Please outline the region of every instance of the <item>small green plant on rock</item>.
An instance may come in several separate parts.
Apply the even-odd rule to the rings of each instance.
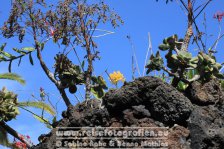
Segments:
[[[216,78],[220,79],[224,79],[224,75],[219,72],[222,67],[222,64],[218,63],[214,55],[213,54],[215,50],[210,49],[206,53],[205,45],[201,39],[201,33],[198,28],[197,24],[195,22],[196,18],[202,13],[204,9],[210,1],[208,1],[204,8],[201,9],[198,14],[194,14],[195,12],[194,6],[194,1],[188,0],[188,2],[181,1],[181,3],[184,7],[188,14],[187,30],[184,38],[180,40],[176,34],[164,39],[162,44],[159,46],[159,50],[155,56],[151,54],[150,60],[146,66],[148,75],[152,71],[156,70],[158,71],[162,70],[168,74],[172,79],[171,84],[181,90],[185,90],[186,88],[191,82],[199,80],[203,83]],[[194,58],[188,50],[189,46],[192,36],[194,36],[193,42],[195,42],[199,49],[198,53]],[[166,61],[166,67],[163,59],[160,55],[160,51],[166,51],[165,57]],[[193,24],[196,29],[196,33],[193,32]],[[202,49],[200,48],[199,43],[201,43]]]
[[[169,76],[173,77],[172,84],[175,87],[177,87],[179,83],[183,83],[188,84],[194,81],[199,80],[203,82],[206,82],[212,79],[216,78],[220,79],[224,79],[224,75],[219,72],[219,71],[222,67],[221,63],[216,62],[216,58],[214,57],[212,51],[207,54],[201,51],[199,52],[197,56],[193,57],[191,53],[190,52],[181,50],[181,46],[183,43],[183,39],[178,39],[177,35],[173,35],[173,36],[167,38],[163,40],[163,44],[160,45],[159,48],[162,51],[167,51],[167,53],[165,57],[167,61],[167,69],[164,65],[164,62],[162,57],[160,55],[160,51],[157,52],[155,56],[151,55],[149,62],[146,68],[148,68],[147,73],[147,74],[152,71],[155,70],[159,71],[162,70],[168,73],[170,75]]]

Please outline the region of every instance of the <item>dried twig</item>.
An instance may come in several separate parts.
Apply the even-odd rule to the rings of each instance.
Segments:
[[[221,34],[222,30],[221,24],[219,22],[219,31],[217,39],[220,39]],[[220,40],[217,40],[217,41],[215,44],[214,49],[211,50],[216,50],[217,46],[219,42],[218,42]]]
[[[101,29],[95,29],[95,31],[107,32],[101,35],[93,36],[91,37],[96,38],[97,38],[105,36],[110,34],[114,34],[115,32],[110,31]],[[91,30],[92,30],[92,29],[91,28]]]
[[[132,41],[130,36],[127,36],[128,39],[131,45],[133,56],[135,63],[137,71],[139,75],[140,77],[141,75],[140,70],[138,64],[137,55],[136,57],[135,47]]]
[[[148,33],[148,45],[149,43],[148,48],[146,54],[144,66],[143,73],[142,75],[144,76],[146,69],[145,67],[147,63],[149,52],[150,50],[150,55],[154,54],[153,53],[152,49],[152,45],[150,33]]]

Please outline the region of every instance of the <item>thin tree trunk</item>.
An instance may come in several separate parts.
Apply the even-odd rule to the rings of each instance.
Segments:
[[[188,51],[189,44],[192,36],[193,34],[193,11],[192,4],[191,0],[188,0],[188,25],[184,40],[184,43],[182,47],[182,50],[187,51]]]

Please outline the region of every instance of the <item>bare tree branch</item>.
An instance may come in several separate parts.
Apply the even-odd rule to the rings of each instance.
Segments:
[[[21,135],[11,127],[4,122],[5,121],[0,121],[0,127],[1,127],[5,130],[11,135],[19,140],[27,145],[27,147],[30,147],[34,145],[24,137],[25,138],[20,137],[23,135]]]
[[[203,11],[212,0],[208,0],[204,6],[196,16],[194,19],[196,19]]]
[[[60,81],[56,80],[53,74],[48,68],[43,59],[42,60],[41,48],[38,41],[36,32],[35,23],[35,22],[32,17],[30,17],[32,25],[33,35],[34,40],[35,44],[35,47],[37,51],[37,57],[39,61],[41,66],[45,73],[51,81],[55,84],[59,91],[67,107],[68,107],[72,104],[71,103],[66,94],[62,86]],[[30,13],[31,15],[31,11],[30,9]]]

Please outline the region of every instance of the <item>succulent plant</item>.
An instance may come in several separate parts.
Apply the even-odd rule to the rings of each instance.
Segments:
[[[85,80],[85,76],[83,72],[82,73],[80,66],[76,65],[75,65],[63,54],[57,54],[55,58],[55,66],[54,64],[55,70],[55,75],[62,83],[62,84],[65,88],[69,88],[70,93],[75,93],[77,89],[76,85],[78,85],[83,84]]]
[[[159,44],[159,49],[163,51],[170,50],[176,49],[175,48],[175,46],[180,50],[183,40],[184,39],[179,39],[178,41],[178,37],[176,34],[174,35],[164,39],[162,44],[160,46]]]
[[[16,117],[19,113],[19,111],[17,105],[17,95],[12,92],[10,92],[5,88],[3,88],[0,92],[0,121],[4,121],[6,122],[11,120]]]
[[[161,57],[159,52],[158,50],[155,56],[153,55],[151,55],[150,59],[147,65],[146,64],[146,68],[148,68],[147,73],[146,71],[147,74],[154,70],[160,71],[164,64],[163,58]]]
[[[224,75],[219,72],[219,71],[222,67],[223,66],[219,63],[217,63],[215,57],[211,55],[203,53],[204,52],[199,52],[198,57],[198,61],[197,68],[196,68],[198,71],[200,76],[203,81],[209,80],[215,78],[224,79]]]
[[[69,88],[69,92],[72,94],[76,93],[77,89],[77,85],[81,85],[85,83],[85,80],[86,72],[82,72],[80,66],[76,65],[75,65],[63,54],[57,54],[55,58],[55,66],[54,64],[55,70],[55,76],[61,81],[64,88]],[[100,76],[96,77],[94,76],[93,75],[91,79],[92,81],[92,87],[91,91],[97,98],[101,98],[104,94],[104,89],[107,89],[106,83],[104,79]]]
[[[99,99],[103,97],[105,93],[104,92],[105,89],[108,89],[105,81],[103,78],[104,77],[99,76],[97,77],[93,76],[92,78],[93,86],[91,89],[91,91],[94,95],[95,97]]]
[[[215,57],[214,58],[212,51],[207,54],[203,52],[199,52],[197,56],[192,58],[192,54],[190,52],[181,50],[182,42],[183,44],[183,39],[178,39],[178,35],[174,35],[172,36],[164,39],[162,44],[158,47],[162,51],[168,51],[165,57],[167,61],[167,67],[171,70],[169,70],[163,66],[164,64],[163,59],[160,57],[159,50],[156,55],[157,56],[151,55],[149,62],[146,67],[147,69],[148,67],[147,74],[152,71],[155,70],[160,71],[161,69],[168,73],[170,76],[174,77],[172,83],[172,85],[176,87],[181,86],[181,88],[184,88],[188,85],[185,83],[189,83],[193,81],[200,80],[204,82],[208,81],[211,79],[215,78],[224,79],[224,75],[219,72],[222,66],[220,63],[217,63]],[[192,70],[198,73],[193,77],[188,78],[188,74],[189,70]]]

